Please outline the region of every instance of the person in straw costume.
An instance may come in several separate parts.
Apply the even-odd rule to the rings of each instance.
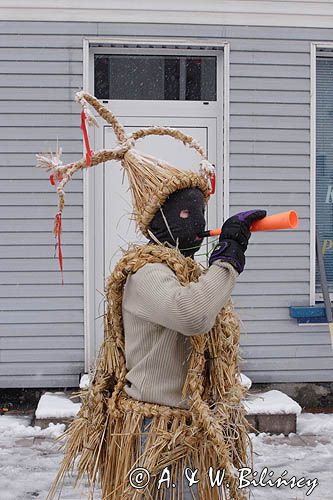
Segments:
[[[214,500],[219,498],[240,499],[247,496],[238,487],[238,469],[253,463],[243,404],[244,390],[240,382],[239,363],[240,322],[234,311],[230,296],[237,277],[243,270],[251,223],[265,216],[266,211],[256,210],[236,215],[225,221],[219,243],[210,256],[208,271],[203,269],[192,259],[203,241],[199,235],[205,228],[204,210],[211,194],[211,180],[214,170],[201,147],[193,138],[176,129],[156,127],[139,130],[128,136],[116,117],[94,97],[85,92],[79,92],[76,97],[83,107],[82,118],[87,117],[89,122],[97,122],[87,108],[89,103],[113,129],[120,146],[112,150],[91,151],[87,142],[87,156],[72,164],[63,165],[59,156],[38,156],[37,165],[52,171],[51,177],[57,188],[58,204],[54,230],[58,241],[59,260],[61,256],[60,238],[65,186],[77,171],[111,160],[118,160],[128,177],[133,206],[133,215],[139,229],[150,241],[143,245],[133,245],[125,252],[106,282],[105,338],[100,350],[89,388],[80,393],[82,404],[80,411],[65,433],[64,459],[47,499],[54,498],[67,473],[76,466],[77,481],[88,477],[91,499],[97,479],[101,486],[103,500],[128,499],[182,499],[195,498]],[[136,142],[149,135],[168,135],[195,149],[201,158],[200,173],[181,170],[135,149]],[[141,476],[133,477],[137,467],[142,467],[149,471],[150,479],[145,485]],[[211,482],[218,470],[225,472],[222,486],[213,486]],[[189,476],[193,477],[195,484],[189,485]],[[165,481],[157,482],[162,476],[172,481]]]

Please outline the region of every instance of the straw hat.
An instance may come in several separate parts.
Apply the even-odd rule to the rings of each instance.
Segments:
[[[206,204],[212,192],[209,180],[213,181],[215,168],[207,161],[205,153],[201,147],[192,137],[172,128],[156,127],[141,129],[127,136],[123,127],[114,115],[93,96],[85,92],[78,92],[75,99],[83,106],[81,127],[84,134],[86,149],[86,157],[75,163],[63,165],[60,158],[61,154],[59,149],[55,156],[49,155],[37,155],[37,165],[47,170],[52,170],[51,181],[57,185],[58,203],[58,212],[56,217],[60,219],[64,204],[64,187],[76,171],[111,160],[118,160],[126,172],[132,197],[133,215],[138,227],[144,235],[148,237],[149,226],[155,214],[171,194],[179,189],[192,188],[198,188],[203,192]],[[201,157],[199,173],[188,170],[181,170],[169,164],[150,155],[139,152],[135,147],[137,141],[149,135],[166,135],[182,141],[184,145],[194,149]],[[112,126],[119,145],[113,150],[104,150],[94,153],[90,150],[88,136],[85,126],[85,119],[90,123],[98,126],[94,117],[87,108],[89,103],[103,119]],[[59,232],[59,224],[56,219],[55,233]]]

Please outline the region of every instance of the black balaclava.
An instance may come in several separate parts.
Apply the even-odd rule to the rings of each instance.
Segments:
[[[197,188],[187,188],[176,191],[169,196],[163,205],[157,212],[152,220],[149,228],[159,242],[168,244],[174,247],[178,246],[179,249],[184,256],[189,256],[193,257],[194,253],[199,250],[203,239],[198,237],[198,234],[204,230],[206,221],[204,216],[205,210],[205,205],[204,196],[201,190]]]

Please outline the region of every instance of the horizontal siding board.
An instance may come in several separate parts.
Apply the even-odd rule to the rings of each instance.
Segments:
[[[295,168],[301,167],[302,168],[310,166],[310,155],[291,155],[289,156],[281,153],[279,154],[240,154],[236,152],[230,155],[230,162],[231,168],[234,166],[238,166],[257,167],[261,166],[268,167],[277,167],[282,166],[291,165]]]
[[[0,376],[0,387],[3,387],[7,389],[12,388],[21,388],[34,387],[38,388],[45,387],[49,388],[56,387],[54,388],[65,387],[78,387],[80,379],[79,372],[74,375],[44,375],[32,375],[28,373],[25,375],[4,375]],[[84,371],[82,366],[82,372]]]
[[[242,357],[245,359],[276,358],[313,358],[311,357],[327,358],[328,350],[330,347],[330,342],[328,338],[325,345],[300,345],[302,346],[294,345],[271,345],[265,346],[261,345],[260,348],[256,347],[243,347],[241,350]]]
[[[55,310],[74,310],[83,309],[83,297],[57,297],[52,300],[48,297],[39,296],[37,300],[33,297],[24,297],[26,298],[18,297],[3,297],[1,300],[1,311],[6,312],[20,310],[25,311],[29,310],[31,311],[38,310],[42,311]]]
[[[76,88],[68,88],[68,96],[71,96],[71,100],[53,101],[45,100],[41,101],[37,100],[33,101],[1,101],[1,110],[2,114],[17,114],[21,112],[24,114],[31,113],[31,115],[43,113],[47,115],[51,121],[51,114],[68,114],[79,115],[80,110],[78,109],[78,105],[73,101],[75,93],[78,89]],[[48,86],[53,88],[53,85]],[[35,88],[38,88],[37,84]],[[3,86],[7,86],[3,84]]]
[[[241,28],[237,26],[228,26],[224,28],[224,35],[236,39],[241,38],[248,41],[253,39],[255,40],[259,38],[262,45],[262,49],[265,50],[266,46],[266,40],[275,41],[286,40],[290,45],[285,52],[294,52],[294,44],[298,41],[304,41],[304,46],[307,47],[307,51],[309,51],[309,40],[327,41],[332,39],[332,32],[330,28],[326,28],[306,27],[302,28],[298,27],[275,27],[273,28],[269,26],[242,26]]]
[[[12,61],[18,58],[18,52],[20,61],[44,61],[48,62],[53,61],[80,62],[82,62],[83,57],[83,53],[82,49],[53,48],[55,47],[47,48],[42,48],[20,47],[19,52],[17,48],[0,47],[0,61]]]
[[[22,36],[21,34],[6,34],[0,33],[0,47],[19,48],[45,48],[49,47],[56,48],[78,49],[78,48],[82,49],[82,36],[80,36],[65,34],[60,37],[58,33],[52,34],[45,34],[42,36],[35,33]]]
[[[58,335],[54,337],[33,337],[29,336],[21,337],[17,336],[13,337],[0,337],[0,345],[1,349],[10,350],[22,349],[33,350],[47,350],[54,349],[59,350],[59,346],[65,345],[67,349],[73,350],[74,349],[78,349],[82,350],[84,346],[84,340],[82,336],[66,336]],[[80,361],[82,358],[82,353],[80,353]]]
[[[287,282],[269,283],[261,283],[257,288],[257,293],[264,294],[268,296],[273,296],[273,301],[278,296],[291,295],[289,294],[305,296],[304,295],[308,294],[308,287],[307,283],[301,282],[294,282],[285,281]],[[239,284],[237,282],[232,294],[236,301],[238,297],[243,296],[251,296],[251,295],[256,287],[255,283],[245,283],[243,282]],[[0,292],[1,294],[1,287]]]
[[[24,61],[20,60],[19,64],[15,61],[0,61],[0,83],[3,75],[12,74],[19,75],[23,74],[28,75],[36,74],[45,76],[46,75],[66,75],[67,78],[70,75],[82,75],[83,68],[82,67],[82,62],[75,62],[70,60],[64,61],[40,61],[36,60]]]
[[[305,382],[332,382],[333,370],[320,369],[320,368],[312,370],[308,368],[301,370],[285,369],[281,367],[277,370],[255,371],[244,367],[248,376],[253,380],[259,383],[261,383],[294,382],[292,383]]]
[[[310,91],[310,79],[297,78],[257,77],[247,77],[249,76],[239,77],[231,75],[231,82],[232,88],[236,89],[269,90],[285,90],[306,91]]]
[[[238,312],[242,320],[248,320],[272,321],[276,320],[286,320],[290,319],[289,309],[285,307],[281,307],[267,308],[261,307],[260,302],[255,308],[251,307],[239,307]],[[293,273],[289,273],[292,275],[298,271],[294,271]],[[248,270],[247,273],[252,272]]]
[[[290,52],[272,52],[242,51],[232,50],[230,53],[230,60],[231,64],[250,64],[250,63],[258,65],[278,65],[305,66],[310,64],[310,54],[301,52],[300,53]],[[0,52],[0,59],[1,57],[1,50]]]
[[[32,171],[36,165],[36,153],[23,153],[18,149],[14,154],[9,155],[0,151],[0,162],[1,168],[11,166],[29,167]],[[82,152],[82,147],[79,153],[69,153],[65,151],[62,159],[64,164],[72,162],[78,160]],[[82,177],[82,172],[78,172],[75,177],[75,180]],[[55,151],[55,142],[52,145],[51,151]],[[51,150],[44,149],[47,152]],[[43,151],[38,151],[39,154]]]
[[[280,257],[272,256],[270,254],[266,254],[266,257],[260,256],[256,256],[254,257],[247,254],[246,257],[247,266],[247,270],[252,269],[283,269],[309,269],[309,259],[307,255],[307,257],[295,256],[291,256],[290,248],[286,248],[281,252]]]
[[[294,346],[299,347],[300,345],[305,346],[325,346],[327,356],[327,347],[329,340],[327,332],[313,335],[312,330],[307,332],[297,333],[293,332],[281,333],[261,333],[249,334],[249,333],[242,335],[241,341],[242,347],[246,348],[252,346],[259,350],[258,345],[260,345],[260,349],[264,346]]]
[[[66,346],[65,348],[57,349],[7,349],[3,348],[0,352],[0,363],[31,363],[42,364],[54,361],[71,363],[76,362],[82,362],[84,358],[84,353],[82,348],[70,349]]]
[[[260,270],[249,270],[245,273],[240,276],[239,281],[250,282],[254,283],[257,282],[284,282],[289,280],[292,281],[298,281],[309,282],[309,272],[305,270],[295,270],[291,271],[286,269],[264,270],[258,269]]]
[[[34,258],[0,259],[0,271],[6,271],[9,269],[15,269],[16,272],[25,271],[36,271],[40,272],[45,271],[57,271],[59,268],[59,264],[58,259],[54,258],[53,255],[48,258]],[[65,259],[64,266],[67,270],[72,271],[83,270],[83,258],[69,258],[63,253]]]
[[[255,244],[255,237],[253,237],[247,250],[246,255],[247,258],[260,259],[258,262],[258,267],[261,267],[262,264],[266,259],[285,255],[283,254],[291,255],[293,259],[296,259],[304,257],[309,257],[310,249],[310,245],[295,245],[288,243],[283,244],[285,245],[277,244]],[[281,257],[283,260],[283,264],[286,264],[286,260],[285,257]],[[307,268],[309,264],[307,261]],[[251,265],[254,263],[251,261]],[[1,246],[0,251],[1,253]]]
[[[0,232],[7,232],[11,231],[16,232],[47,231],[47,232],[52,231],[53,225],[54,220],[53,219],[35,219],[17,220],[13,219],[9,222],[5,220],[0,219]],[[83,231],[83,221],[79,219],[65,219],[62,228],[63,231]],[[70,198],[70,195],[67,195],[67,198]]]
[[[54,115],[47,114],[35,113],[32,119],[29,113],[21,114],[7,114],[0,114],[0,127],[13,127],[30,126],[33,120],[34,126],[39,127],[70,127],[79,126],[80,122],[80,114],[52,114]],[[63,92],[63,89],[49,89],[47,90],[50,95],[50,101],[55,90],[58,92]],[[35,99],[38,99],[38,97],[45,89],[37,89]],[[18,89],[18,95],[23,89]],[[72,102],[72,96],[70,95],[70,102]],[[0,87],[0,93],[4,90]],[[64,91],[68,94],[70,94],[68,91]],[[29,93],[33,90],[29,89]]]
[[[33,207],[39,207],[40,211],[49,210],[49,208],[55,208],[57,203],[57,196],[55,190],[48,185],[48,193],[47,191],[31,194],[31,192],[20,192],[19,196],[14,196],[15,190],[13,192],[1,193],[0,197],[0,206],[6,206],[8,207],[13,206],[20,207],[18,206]],[[67,209],[72,208],[82,207],[83,197],[82,192],[69,192],[72,186],[68,185],[68,191],[66,188],[66,194],[71,193],[66,196],[66,210],[64,210],[63,217],[67,218]],[[7,180],[23,180],[25,181],[20,183],[20,187],[24,186],[24,185],[27,180],[31,180],[31,177],[26,174],[17,174],[11,179],[4,179]],[[40,180],[44,182],[46,181],[39,176],[35,176],[36,180]],[[77,179],[72,178],[71,184]],[[7,173],[5,177],[9,177]],[[4,169],[0,169],[0,171]],[[1,192],[1,186],[0,191]]]
[[[51,241],[54,245],[54,236],[52,231],[52,227],[50,227],[48,232],[29,232],[25,233],[21,232],[1,232],[0,243],[0,248],[3,244],[3,246],[12,245],[13,251],[15,251],[13,247],[16,246],[36,244],[41,245],[49,245]],[[62,232],[62,246],[73,245],[80,245],[83,252],[83,233],[71,231],[72,232]]]
[[[32,304],[39,303],[41,297],[45,301],[51,298],[56,304],[61,297],[63,300],[76,297],[82,301],[83,293],[83,284],[77,285],[70,285],[66,284],[66,286],[58,285],[24,285],[21,284],[17,285],[0,285],[0,297],[2,298],[13,298],[18,299],[22,297],[30,299]]]
[[[83,362],[74,361],[70,363],[66,362],[53,362],[33,364],[28,362],[6,363],[2,362],[0,365],[0,375],[4,375],[6,376],[11,375],[16,377],[18,375],[27,375],[39,377],[40,388],[42,387],[41,383],[43,383],[44,375],[78,375],[83,369]]]
[[[303,116],[308,117],[310,113],[310,105],[305,103],[294,104],[282,103],[273,103],[231,102],[230,105],[230,111],[232,115],[249,115],[250,120],[250,115],[261,116],[269,116],[272,121],[272,117],[279,116],[290,116],[299,118]],[[245,92],[246,90],[246,84],[245,86]]]
[[[293,143],[298,142],[309,144],[310,134],[308,129],[304,130],[300,130],[278,129],[273,129],[265,128],[267,129],[244,128],[240,129],[234,128],[230,128],[230,141],[269,141],[270,143],[275,142],[289,142]]]
[[[81,310],[62,311],[60,316],[58,310],[44,312],[36,310],[31,311],[18,310],[13,316],[13,312],[0,311],[0,323],[4,324],[8,323],[12,323],[14,318],[15,323],[39,323],[37,322],[46,323],[44,322],[52,323],[61,320],[61,322],[75,322],[75,323],[83,321],[83,311]]]
[[[308,91],[285,91],[277,90],[273,91],[267,90],[237,90],[233,89],[230,93],[230,103],[238,103],[236,102],[244,103],[275,103],[287,104],[285,103],[298,104],[304,103],[308,104],[310,100],[310,96]]]
[[[231,51],[235,50],[245,52],[285,52],[294,53],[292,52],[301,53],[309,53],[310,48],[310,44],[309,40],[303,41],[294,40],[292,44],[289,40],[276,40],[268,39],[264,41],[259,39],[254,39],[239,38],[230,40],[230,45]],[[0,42],[1,45],[1,39]]]
[[[295,209],[300,220],[301,219],[309,219],[310,217],[310,208],[307,206],[294,206],[293,209]],[[275,213],[286,211],[286,207],[280,206],[282,205],[275,206],[270,204],[267,211],[268,215]],[[233,205],[232,208],[233,212],[237,213],[243,211],[244,207],[243,205],[237,206]],[[292,232],[297,231],[297,232],[301,229],[298,227]],[[288,241],[285,241],[286,244],[290,244],[288,235]],[[253,209],[257,209],[257,205],[253,205]],[[290,234],[289,230],[287,234]],[[263,234],[262,232],[259,234]],[[248,250],[247,253],[248,255]]]
[[[246,366],[245,364],[247,370],[255,369],[266,370],[304,370],[304,366],[309,370],[318,370],[318,367],[323,370],[331,370],[333,376],[333,357],[321,357],[319,362],[316,357],[290,358],[287,357],[278,359],[274,358],[258,359],[250,359],[246,360]]]
[[[0,100],[9,102],[10,101],[24,101],[28,100],[33,101],[64,101],[73,102],[74,94],[75,92],[71,89],[59,87],[8,87],[2,86],[0,89]],[[0,123],[1,126],[6,126],[7,114],[2,116]],[[50,127],[50,120],[49,116],[45,116],[45,122]],[[22,126],[23,124],[24,119],[17,123],[17,126]],[[30,122],[31,124],[31,117]]]
[[[0,127],[1,140],[13,140],[17,141],[20,140],[24,141],[29,140],[41,141],[50,140],[54,141],[54,149],[57,140],[66,142],[72,140],[81,142],[82,138],[82,132],[79,126],[74,127]],[[77,151],[81,151],[78,147]]]
[[[230,195],[231,205],[258,205],[258,203],[262,205],[271,206],[283,206],[288,207],[305,206],[309,206],[309,193],[297,193],[293,194],[292,192],[286,193],[260,193],[260,195],[257,193],[246,193],[241,192],[237,193],[231,193]]]
[[[230,72],[232,77],[238,76],[251,78],[254,77],[268,78],[274,77],[278,79],[282,78],[286,78],[290,79],[295,78],[302,79],[306,79],[310,78],[310,68],[308,64],[303,66],[293,66],[281,64],[265,64],[265,65],[253,63],[253,60],[251,64],[247,63],[239,64],[231,64]]]
[[[0,193],[18,193],[22,192],[35,193],[43,193],[47,192],[54,193],[54,187],[51,186],[49,179],[47,174],[45,180],[12,180],[5,183],[0,183]],[[73,178],[67,191],[80,192],[82,191],[82,179]]]
[[[56,139],[51,141],[47,141],[43,140],[39,141],[33,140],[30,141],[25,139],[26,140],[0,140],[0,152],[8,154],[14,154],[19,151],[25,153],[32,153],[36,154],[50,151],[54,151],[56,146]],[[62,140],[62,146],[66,151],[72,153],[76,153],[78,156],[82,150],[82,140]]]
[[[47,338],[60,335],[61,336],[75,337],[78,336],[83,338],[83,324],[79,322],[68,323],[59,321],[58,322],[48,323],[27,323],[29,322],[22,323],[0,324],[0,337],[8,337],[12,338],[17,336],[20,337],[43,337]]]
[[[61,281],[59,270],[54,271],[12,271],[0,272],[0,284],[37,284],[59,284]],[[66,265],[64,265],[64,280],[65,284],[83,284],[83,271],[70,271],[66,270]]]
[[[249,170],[247,178],[240,180],[230,180],[230,191],[234,193],[248,192],[255,193],[302,193],[309,193],[310,189],[310,185],[309,181],[298,180],[293,181],[283,180],[273,180],[275,181],[261,179],[259,183],[258,180],[251,180],[250,170]]]
[[[40,38],[52,33],[59,35],[93,35],[98,34],[98,23],[80,22],[63,22],[59,21],[55,22],[49,21],[34,21],[24,22],[12,20],[13,21],[0,21],[0,32],[6,34],[15,34],[19,33],[23,36],[28,34],[33,35],[39,34]]]
[[[310,240],[309,233],[308,231],[300,231],[298,228],[297,230],[277,231],[267,232],[265,231],[261,232],[257,232],[253,235],[251,240],[251,244],[293,244],[298,243],[305,244],[309,244]],[[274,212],[272,208],[272,213],[276,212],[277,213],[287,209],[287,207],[278,207]],[[257,204],[252,206],[247,205],[242,208],[251,209],[256,208],[259,206]],[[230,213],[239,213],[240,210],[235,210],[231,207]]]
[[[23,259],[27,257],[35,259],[38,258],[48,258],[54,255],[54,240],[51,245],[29,245],[28,247],[24,245],[20,245],[14,246],[10,245],[6,246],[4,245],[0,246],[0,259],[17,258]],[[65,245],[62,240],[62,247],[67,259],[68,258],[83,258],[83,250],[82,245]]]
[[[0,213],[0,219],[8,219],[6,220],[15,219],[49,219],[55,215],[55,207],[50,206],[41,208],[41,207],[37,205],[31,206],[27,206],[21,205],[19,206],[8,206],[3,208]],[[66,206],[66,214],[67,218],[76,219],[81,219],[83,215],[83,208],[80,206]]]
[[[277,295],[277,293],[270,295],[262,295],[263,292],[260,289],[261,295],[257,295],[258,291],[257,289],[254,293],[249,296],[244,295],[240,296],[235,295],[235,291],[233,294],[234,301],[236,308],[247,308],[255,306],[258,307],[271,309],[279,307],[288,307],[292,305],[296,306],[299,305],[305,305],[308,301],[308,294],[305,294],[303,289],[303,294],[296,294],[290,295],[290,292],[283,295]],[[272,285],[271,292],[273,292],[274,288]],[[6,303],[4,303],[4,307],[6,307]],[[249,268],[247,265],[247,269]]]
[[[57,74],[53,75],[43,74],[43,86],[48,87],[63,87],[75,89],[82,87],[82,75],[63,74]],[[0,80],[1,86],[9,87],[39,87],[41,82],[39,74],[2,74]]]
[[[268,113],[260,114],[253,109],[247,116],[245,112],[240,114],[240,107],[238,107],[238,114],[233,113],[230,117],[230,128],[258,128],[263,129],[267,128],[290,129],[310,129],[310,121],[309,116],[278,116],[274,114],[266,116]],[[235,105],[231,104],[233,111]]]
[[[240,153],[251,154],[270,154],[299,155],[303,155],[310,154],[310,147],[309,143],[303,142],[297,142],[293,143],[287,142],[280,142],[246,141],[237,141],[233,140],[230,144],[230,152],[240,154]]]
[[[240,180],[248,178],[260,180],[270,179],[273,181],[280,180],[284,180],[297,181],[300,179],[308,181],[310,178],[310,173],[308,168],[295,168],[291,166],[287,167],[274,168],[268,167],[236,167],[232,166],[230,170],[232,180]],[[1,169],[0,174],[1,176]]]
[[[299,326],[296,321],[290,319],[286,320],[270,321],[251,320],[247,319],[244,323],[242,327],[242,331],[245,337],[247,333],[257,334],[264,333],[303,333],[306,335],[310,335],[314,336],[318,333],[325,333],[329,336],[328,332],[327,325],[304,326]]]

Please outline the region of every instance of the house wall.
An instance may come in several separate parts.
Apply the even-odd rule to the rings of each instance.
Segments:
[[[255,382],[330,381],[333,375],[333,363],[326,326],[301,327],[289,318],[289,305],[309,305],[310,276],[310,41],[333,41],[332,29],[228,26],[123,24],[78,22],[5,21],[0,23],[0,95],[1,103],[0,126],[0,232],[0,386],[5,387],[39,387],[76,386],[84,365],[83,312],[83,213],[82,178],[79,173],[67,189],[63,226],[63,242],[65,287],[61,286],[57,260],[53,259],[53,242],[51,233],[57,198],[46,174],[34,167],[36,153],[54,149],[58,137],[65,162],[78,159],[82,153],[79,107],[73,100],[75,91],[82,87],[82,36],[124,35],[210,37],[229,40],[230,47],[230,213],[260,207],[272,213],[294,208],[301,217],[298,231],[255,234],[248,249],[246,271],[241,275],[233,295],[237,309],[243,322],[242,341],[243,369]]]

